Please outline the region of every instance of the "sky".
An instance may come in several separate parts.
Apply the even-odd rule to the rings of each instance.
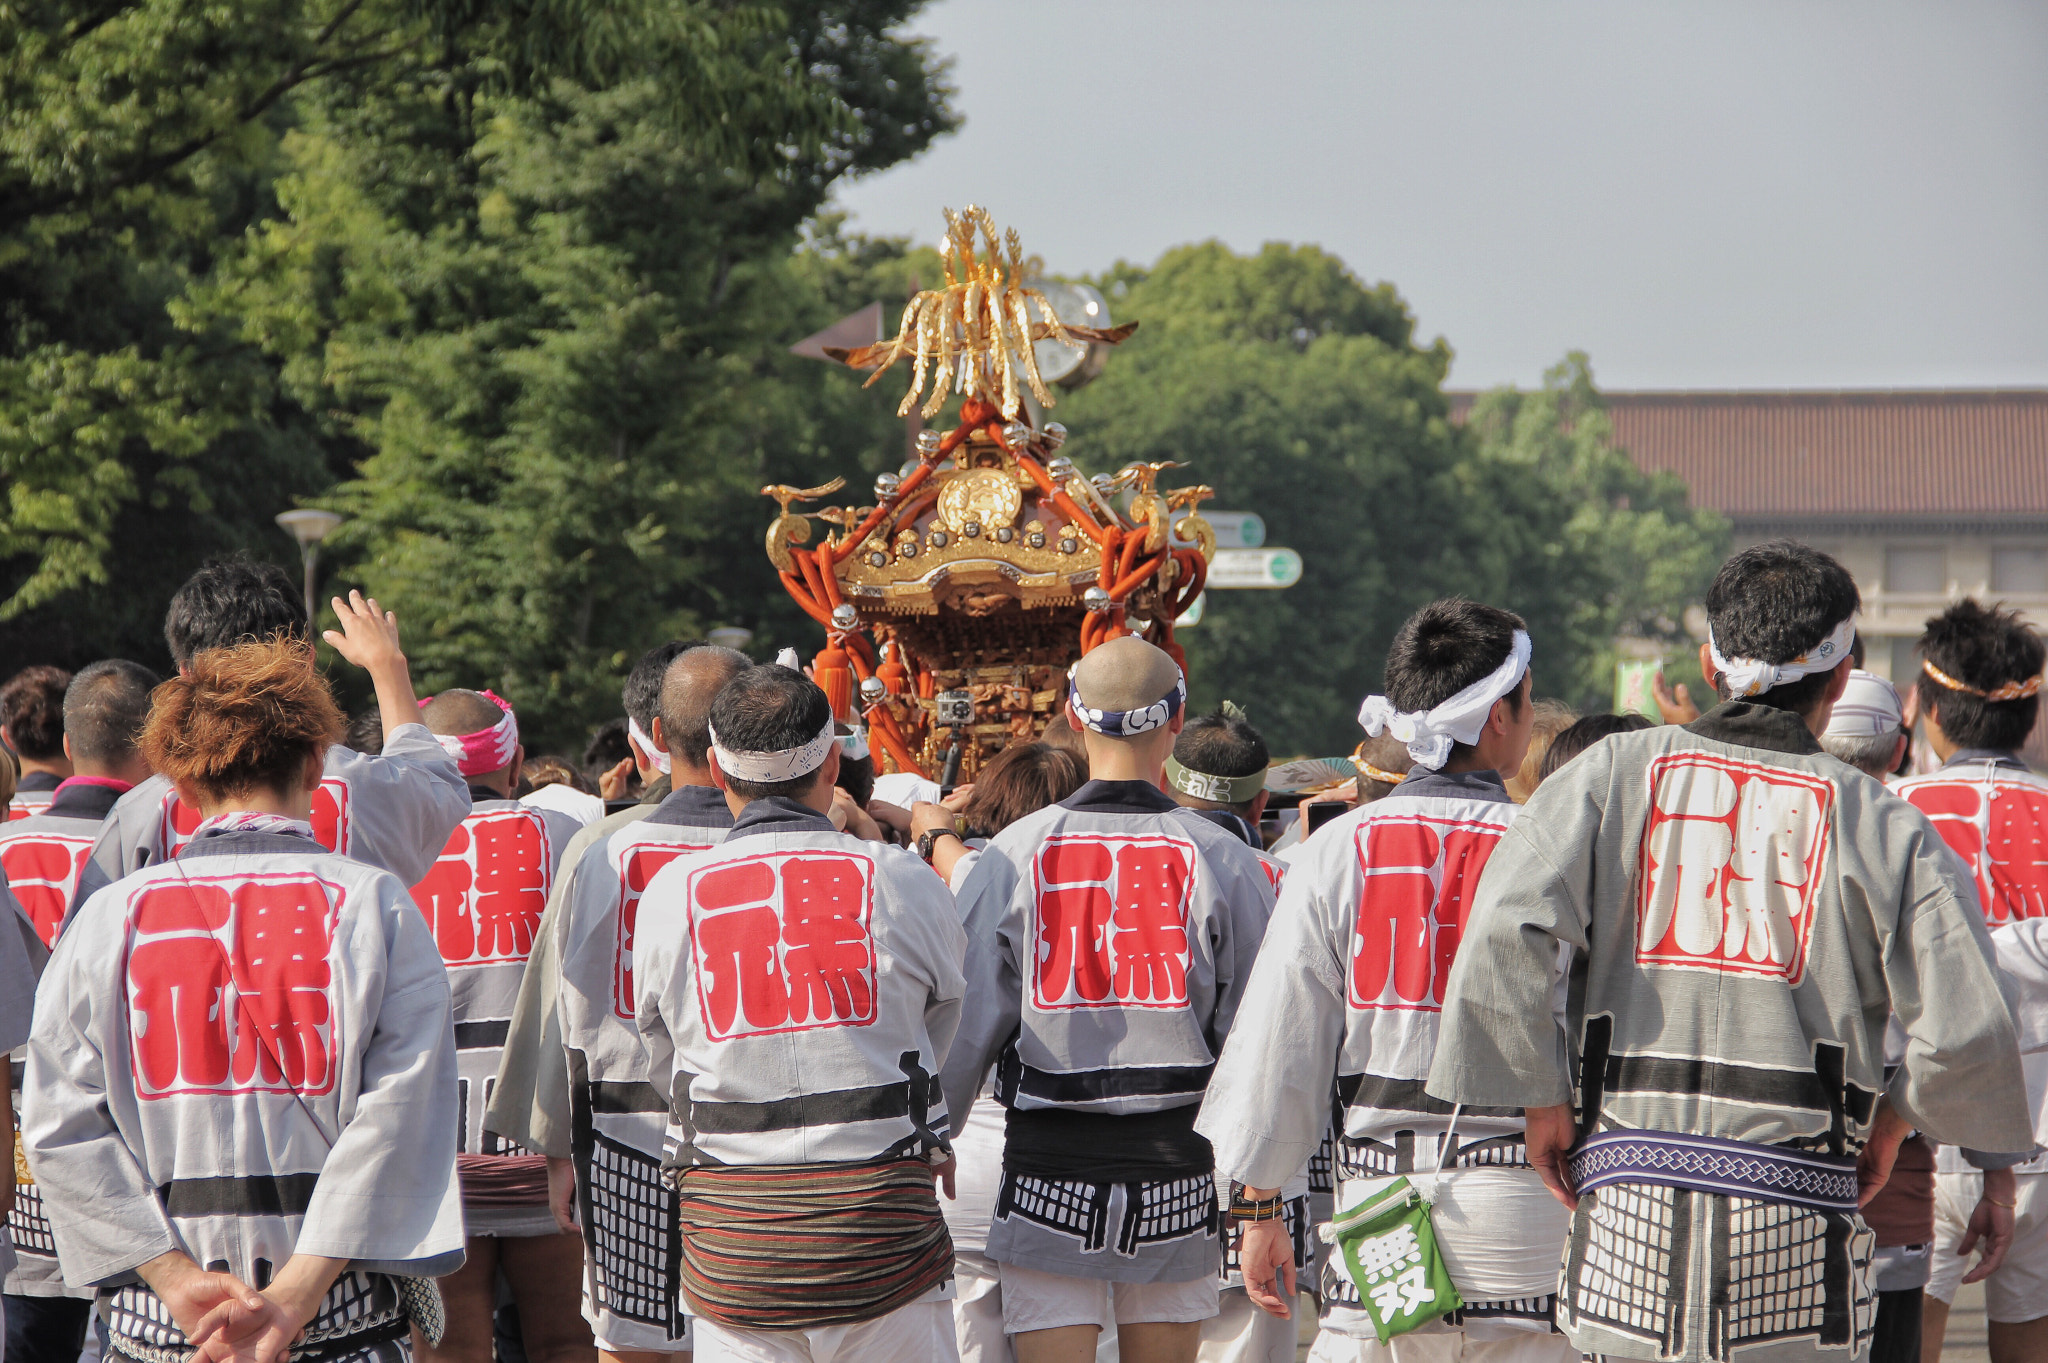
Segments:
[[[949,58],[965,126],[914,161],[848,184],[837,197],[858,230],[937,243],[943,206],[983,203],[1056,273],[1083,274],[1210,238],[1246,253],[1269,241],[1320,244],[1368,282],[1392,281],[1412,306],[1423,341],[1442,335],[1455,350],[1452,386],[1531,385],[1569,350],[1587,350],[1603,389],[2048,386],[2048,4],[1862,0],[1851,3],[1585,3],[1569,0],[1320,4],[1301,0],[938,0],[910,24]]]

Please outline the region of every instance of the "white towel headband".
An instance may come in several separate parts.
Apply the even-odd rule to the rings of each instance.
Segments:
[[[651,766],[664,775],[671,774],[672,760],[669,754],[656,746],[650,736],[638,725],[637,721],[629,716],[628,738],[630,743],[644,755]]]
[[[1454,744],[1472,744],[1478,740],[1494,704],[1514,690],[1527,672],[1532,652],[1531,638],[1525,630],[1515,630],[1508,658],[1492,673],[1425,712],[1401,712],[1384,694],[1366,697],[1357,718],[1369,736],[1379,737],[1384,731],[1405,744],[1417,767],[1437,770],[1448,760]]]
[[[715,729],[709,729],[712,750],[717,757],[720,769],[729,777],[757,784],[769,784],[798,779],[815,771],[823,765],[838,738],[833,718],[828,714],[823,727],[815,738],[798,747],[765,753],[744,753],[731,750],[721,744]]]
[[[1802,654],[1786,662],[1774,664],[1754,659],[1724,657],[1709,628],[1708,644],[1712,663],[1722,677],[1731,699],[1745,699],[1816,673],[1833,670],[1849,655],[1855,632],[1854,615],[1839,623],[1825,638]]]

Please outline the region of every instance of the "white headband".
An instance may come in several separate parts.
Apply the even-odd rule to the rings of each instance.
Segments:
[[[629,716],[628,736],[632,745],[641,752],[652,767],[664,775],[671,774],[672,762],[669,754],[657,747],[645,731]]]
[[[1834,707],[1822,737],[1872,737],[1898,734],[1903,724],[1903,708],[1898,692],[1889,681],[1860,669],[1852,671],[1844,694]]]
[[[1786,662],[1774,664],[1747,658],[1727,658],[1722,653],[1709,628],[1708,642],[1712,663],[1723,678],[1731,700],[1748,698],[1813,674],[1833,670],[1849,654],[1855,632],[1854,615],[1842,621],[1822,640],[1804,653]]]
[[[822,729],[814,739],[798,747],[767,753],[743,753],[730,750],[721,744],[714,728],[709,731],[712,750],[717,757],[720,769],[729,777],[757,784],[769,784],[798,779],[819,769],[826,761],[834,744],[839,741],[834,722],[829,713]]]
[[[1530,636],[1523,630],[1514,631],[1509,656],[1494,672],[1425,712],[1401,712],[1383,694],[1366,697],[1357,719],[1368,735],[1378,738],[1384,731],[1405,744],[1417,767],[1437,770],[1448,760],[1454,744],[1472,744],[1478,740],[1494,704],[1513,691],[1527,672],[1532,651]]]

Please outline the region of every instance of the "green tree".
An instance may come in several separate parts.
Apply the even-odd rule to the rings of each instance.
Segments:
[[[1529,393],[1503,387],[1480,396],[1467,421],[1475,446],[1461,472],[1475,497],[1505,510],[1484,549],[1511,585],[1510,601],[1532,623],[1540,690],[1592,710],[1612,707],[1617,641],[1635,641],[1634,653],[1663,655],[1670,680],[1688,682],[1696,699],[1707,697],[1684,621],[1686,608],[1700,601],[1727,549],[1728,529],[1723,517],[1689,506],[1686,486],[1675,474],[1646,474],[1618,444],[1585,354],[1574,352],[1545,375],[1542,387]]]
[[[1169,251],[1150,271],[1121,266],[1102,281],[1117,320],[1141,323],[1094,384],[1058,405],[1055,414],[1075,432],[1068,451],[1091,472],[1139,460],[1178,459],[1186,465],[1165,480],[1208,483],[1217,489],[1216,507],[1259,512],[1268,526],[1268,543],[1296,548],[1305,560],[1303,580],[1286,591],[1211,591],[1203,623],[1179,636],[1188,650],[1194,703],[1207,707],[1226,696],[1247,707],[1278,750],[1332,752],[1353,746],[1357,701],[1378,679],[1387,641],[1409,610],[1446,590],[1483,594],[1493,581],[1473,571],[1471,518],[1456,479],[1463,441],[1440,389],[1450,360],[1447,347],[1415,345],[1412,318],[1390,286],[1364,287],[1336,258],[1314,247],[1269,246],[1250,258],[1211,243]]]
[[[616,709],[618,680],[642,647],[719,622],[795,627],[760,548],[761,485],[861,471],[868,451],[901,446],[882,394],[860,394],[857,377],[785,355],[786,344],[829,320],[833,274],[883,279],[906,255],[901,244],[842,244],[827,224],[804,263],[792,256],[803,227],[837,177],[890,164],[950,126],[941,69],[922,45],[891,33],[914,4],[821,1],[785,6],[781,35],[814,93],[842,111],[842,134],[806,144],[782,141],[775,107],[755,108],[744,154],[679,128],[663,80],[653,74],[599,86],[559,79],[526,92],[491,89],[468,73],[373,88],[339,77],[298,101],[298,124],[280,142],[279,213],[251,230],[245,251],[195,296],[193,310],[279,360],[284,389],[332,441],[359,451],[355,475],[324,498],[352,518],[335,541],[338,564],[408,620],[408,649],[425,686],[491,683],[521,706],[538,741],[565,741]],[[778,147],[772,171],[753,164],[754,146]]]
[[[1459,593],[1517,610],[1531,622],[1537,691],[1603,707],[1609,702],[1617,634],[1676,640],[1685,606],[1701,594],[1726,536],[1718,518],[1686,509],[1684,488],[1668,476],[1647,477],[1617,448],[1582,357],[1573,357],[1535,394],[1489,393],[1465,426],[1453,422],[1442,386],[1451,359],[1446,345],[1417,346],[1411,316],[1391,285],[1365,286],[1335,258],[1314,247],[1270,245],[1248,258],[1212,243],[1170,251],[1149,271],[1121,265],[1101,279],[1118,319],[1143,323],[1095,383],[1056,409],[1076,435],[1068,450],[1091,472],[1138,460],[1181,459],[1187,466],[1169,479],[1215,485],[1216,507],[1260,513],[1271,544],[1296,548],[1305,560],[1302,582],[1284,591],[1212,591],[1203,622],[1183,634],[1198,706],[1228,697],[1248,706],[1278,751],[1334,753],[1354,745],[1357,701],[1380,686],[1385,652],[1401,620],[1431,598]]]

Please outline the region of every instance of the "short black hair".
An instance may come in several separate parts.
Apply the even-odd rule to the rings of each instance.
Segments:
[[[839,771],[835,784],[840,788],[846,790],[849,796],[864,809],[873,797],[876,773],[872,755],[856,758],[849,755],[842,749]]]
[[[1173,747],[1174,760],[1189,770],[1213,776],[1230,778],[1251,776],[1266,770],[1270,764],[1270,751],[1261,733],[1242,716],[1221,710],[1187,720]],[[1256,796],[1252,799],[1223,807],[1248,817]]]
[[[182,669],[200,651],[281,636],[305,642],[309,627],[301,587],[280,566],[238,558],[209,561],[184,582],[172,599],[165,618],[164,635],[174,660]]]
[[[595,790],[603,775],[634,754],[627,732],[627,720],[616,717],[595,729],[587,743],[583,754],[584,774]]]
[[[1397,632],[1385,664],[1384,694],[1402,712],[1427,711],[1496,671],[1512,653],[1514,632],[1526,630],[1524,619],[1514,613],[1462,598],[1445,598],[1428,604],[1411,616]],[[1523,690],[1519,685],[1506,696],[1512,712],[1520,714]],[[1470,752],[1470,745],[1455,744],[1449,762]]]
[[[1546,751],[1538,772],[1539,785],[1572,759],[1609,736],[1651,728],[1653,723],[1643,715],[1634,713],[1624,714],[1604,713],[1583,717],[1559,733]]]
[[[711,707],[709,726],[716,732],[719,746],[735,752],[770,753],[801,747],[816,739],[832,713],[826,694],[804,674],[776,664],[759,664],[738,672],[718,694]],[[770,783],[747,782],[727,774],[727,789],[747,802],[775,796],[800,797],[812,789],[824,769],[787,780]]]
[[[125,761],[136,747],[150,708],[150,692],[162,682],[156,672],[126,659],[110,659],[89,664],[74,676],[63,698],[64,731],[70,742],[73,762],[111,765]]]
[[[63,757],[64,720],[63,716],[64,698],[73,674],[51,665],[33,665],[19,670],[0,689],[0,725],[5,725],[14,750],[24,759],[55,762]]]
[[[1924,659],[1949,677],[1984,692],[2040,676],[2048,656],[2048,647],[2017,613],[1964,598],[1928,620],[1918,646]],[[1922,670],[1917,680],[1923,710],[1934,717],[1943,733],[1958,747],[2005,751],[2020,749],[2037,721],[2041,701],[2037,695],[1996,702],[1942,685]]]
[[[1745,548],[1724,561],[1704,599],[1713,641],[1724,658],[1752,658],[1770,664],[1786,663],[1813,648],[1860,608],[1860,597],[1852,576],[1832,557],[1806,544],[1780,539]],[[1801,714],[1812,709],[1824,695],[1834,669],[1827,669],[1748,698],[1756,703]],[[1711,680],[1725,700],[1724,681],[1718,672]]]
[[[670,663],[683,652],[704,645],[704,641],[670,640],[644,652],[629,671],[622,688],[622,702],[627,716],[651,738],[653,721],[660,713],[660,702],[663,680]]]
[[[357,714],[349,720],[343,741],[345,746],[357,752],[370,755],[381,754],[383,743],[383,725],[380,711],[374,707]]]

